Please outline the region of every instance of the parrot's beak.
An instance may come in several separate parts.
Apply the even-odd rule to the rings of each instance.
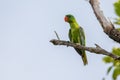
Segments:
[[[67,21],[68,23],[68,17],[66,15],[64,19],[66,23]]]

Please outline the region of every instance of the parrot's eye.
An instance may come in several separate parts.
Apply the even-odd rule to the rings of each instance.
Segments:
[[[68,15],[67,17],[69,18],[72,17]]]
[[[70,18],[71,18],[71,16],[67,16]]]

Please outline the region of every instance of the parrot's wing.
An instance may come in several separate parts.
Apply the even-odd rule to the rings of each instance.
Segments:
[[[80,40],[81,45],[85,46],[85,36],[84,31],[82,27],[79,28],[79,32],[80,36],[79,34]],[[81,51],[82,54],[81,54],[84,65],[88,64],[87,57],[85,51],[85,50],[79,50],[80,51]],[[78,53],[78,49],[77,51]]]
[[[72,40],[71,29],[69,29],[69,34],[68,35],[71,42]]]
[[[85,36],[84,31],[82,27],[80,27],[79,30],[80,35],[79,38],[80,36],[80,41],[81,45],[85,46]]]

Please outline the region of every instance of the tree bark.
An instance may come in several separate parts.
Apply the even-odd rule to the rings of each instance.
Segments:
[[[98,0],[90,0],[89,2],[91,5],[95,15],[96,16],[98,20],[101,25],[101,26],[106,34],[112,39],[117,42],[120,43],[120,31],[119,31],[116,29],[115,29],[114,25],[109,21],[111,20],[108,21],[101,10],[100,9],[99,4],[100,4]]]
[[[54,39],[49,41],[55,45],[64,45],[76,48],[83,50],[89,51],[89,52],[93,53],[100,54],[104,55],[109,56],[116,60],[120,60],[120,57],[114,54],[112,54],[112,53],[107,51],[99,46],[100,45],[94,44],[97,46],[95,47],[88,47],[80,45],[67,41],[59,40]]]

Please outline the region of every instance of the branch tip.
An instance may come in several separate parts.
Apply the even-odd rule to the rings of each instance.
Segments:
[[[102,48],[97,44],[95,44],[96,48]]]

